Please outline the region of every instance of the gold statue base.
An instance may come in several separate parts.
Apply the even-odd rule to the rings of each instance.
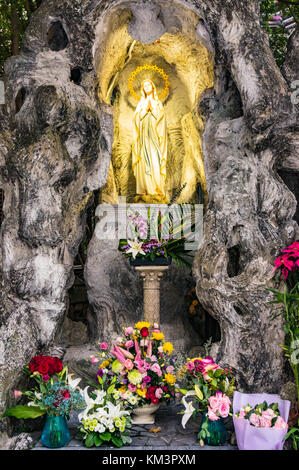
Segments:
[[[136,203],[156,204],[168,204],[169,202],[165,195],[161,194],[152,194],[154,195],[146,194],[138,194],[133,198],[133,202]]]

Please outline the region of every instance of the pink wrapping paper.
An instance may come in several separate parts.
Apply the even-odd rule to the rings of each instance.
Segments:
[[[283,450],[284,438],[288,430],[286,429],[262,428],[252,426],[247,419],[233,418],[237,443],[239,450]],[[258,404],[263,403],[265,400],[269,405],[273,403],[278,403],[278,407],[281,416],[287,423],[291,403],[287,400],[282,400],[279,395],[262,393],[260,394],[248,394],[242,393],[235,391],[233,398],[233,416],[244,406],[249,404],[253,407]]]

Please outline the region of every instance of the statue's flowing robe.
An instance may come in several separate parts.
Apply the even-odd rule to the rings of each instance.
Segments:
[[[167,151],[167,134],[165,113],[161,102],[156,100],[154,109],[147,112],[145,108],[145,104],[144,100],[140,100],[134,115],[132,158],[132,164],[133,170],[136,180],[136,194],[165,194],[166,165]]]

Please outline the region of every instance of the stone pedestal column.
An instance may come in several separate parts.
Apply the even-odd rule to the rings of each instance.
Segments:
[[[144,321],[152,323],[156,323],[160,326],[160,280],[163,276],[163,272],[167,270],[169,266],[136,266],[135,269],[140,272],[143,282],[144,313],[143,317]]]

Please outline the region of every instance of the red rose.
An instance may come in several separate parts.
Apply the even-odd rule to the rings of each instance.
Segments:
[[[47,374],[49,370],[49,368],[47,360],[42,360],[38,367],[38,372],[43,375]]]
[[[63,370],[63,366],[62,362],[59,358],[55,357],[54,359],[53,357],[54,362],[55,372],[58,373],[62,371]]]
[[[140,331],[141,336],[143,337],[147,337],[149,336],[149,332],[147,327],[143,327]]]

